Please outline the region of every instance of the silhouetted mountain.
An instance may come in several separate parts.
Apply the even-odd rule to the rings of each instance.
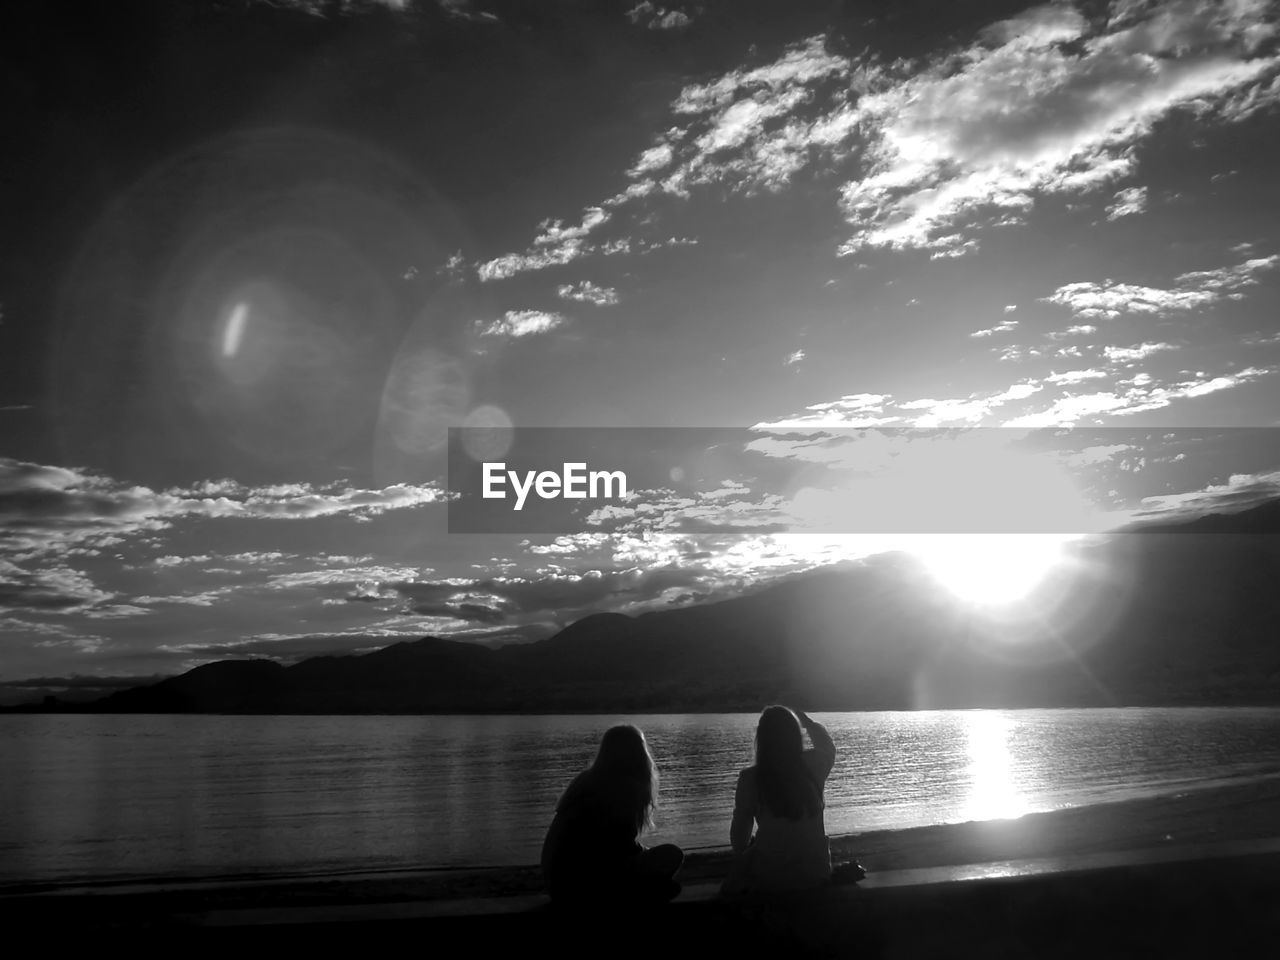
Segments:
[[[1119,535],[1075,545],[1064,564],[1031,595],[1018,618],[969,608],[937,585],[917,559],[890,553],[777,581],[733,599],[630,616],[606,612],[581,619],[545,641],[498,648],[432,638],[400,643],[364,655],[315,657],[288,667],[261,660],[215,662],[162,682],[109,695],[87,709],[124,712],[367,713],[754,710],[767,701],[796,700],[817,710],[1015,706],[1280,702],[1280,590],[1280,537],[1261,534],[1163,532]],[[1202,522],[1183,530],[1256,529],[1274,520],[1275,505]]]

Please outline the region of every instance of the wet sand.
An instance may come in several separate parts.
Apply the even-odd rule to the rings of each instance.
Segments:
[[[871,871],[1106,852],[1128,849],[1147,849],[1167,844],[1190,844],[1253,840],[1280,836],[1280,776],[1232,786],[1190,790],[1165,796],[1122,801],[1027,815],[1020,818],[874,832],[832,839],[833,858],[859,860]]]

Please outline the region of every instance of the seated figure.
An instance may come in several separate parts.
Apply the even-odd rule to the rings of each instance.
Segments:
[[[732,896],[804,891],[826,885],[832,879],[832,862],[824,822],[823,788],[835,760],[835,745],[824,726],[802,712],[775,705],[764,709],[757,724],[755,764],[739,772],[729,838],[736,856],[721,894]],[[803,730],[808,732],[814,746],[808,750],[804,747]]]
[[[636,903],[664,903],[677,895],[682,887],[674,879],[683,862],[683,851],[671,843],[647,849],[638,838],[651,825],[658,788],[657,770],[642,732],[632,725],[621,725],[610,728],[603,736],[595,762],[572,781],[557,803],[555,815],[544,842],[541,863],[553,904],[605,906],[623,908]]]

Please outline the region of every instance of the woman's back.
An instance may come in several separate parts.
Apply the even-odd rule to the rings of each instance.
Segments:
[[[823,813],[822,794],[824,783],[834,764],[835,750],[833,741],[822,726],[801,713],[801,718],[815,746],[801,753],[795,770],[790,771],[790,794],[765,781],[770,772],[762,771],[760,762],[740,772],[736,789],[731,834],[732,847],[740,856],[733,885],[760,890],[800,889],[824,883],[831,875],[831,860]],[[770,794],[779,803],[789,802],[791,809],[779,810],[769,803]]]
[[[592,771],[583,771],[571,784],[559,806],[543,846],[542,863],[552,884],[557,886],[561,877],[579,877],[616,867],[643,849],[638,840],[639,828],[634,811],[634,802],[628,805],[625,790],[592,776]]]
[[[652,823],[650,815],[657,795],[657,772],[641,730],[630,725],[619,725],[606,730],[595,762],[572,781],[560,799],[542,848],[542,867],[553,900],[564,903],[627,903],[635,900],[666,901],[680,890],[674,878],[684,858],[678,847],[667,844],[648,850],[639,842],[640,833]]]

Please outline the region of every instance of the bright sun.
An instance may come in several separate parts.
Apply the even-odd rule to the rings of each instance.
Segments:
[[[1054,535],[1020,534],[952,534],[924,537],[910,548],[922,561],[935,579],[962,600],[978,606],[998,606],[1018,601],[1034,590],[1063,559],[1062,547],[1068,538]]]

